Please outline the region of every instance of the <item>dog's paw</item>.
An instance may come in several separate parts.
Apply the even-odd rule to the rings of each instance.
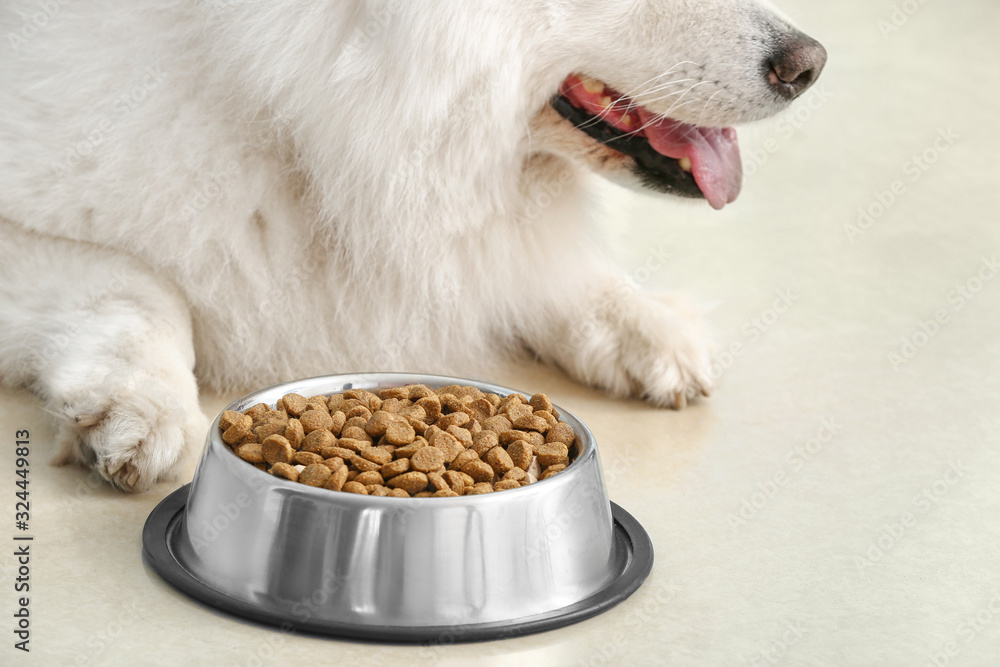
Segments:
[[[184,460],[189,446],[204,436],[208,421],[199,408],[193,380],[180,386],[157,374],[143,372],[124,377],[110,376],[100,383],[68,392],[62,396],[61,415],[57,440],[60,450],[51,463],[58,465],[76,463],[91,467],[118,489],[128,492],[143,492],[158,482],[173,480]]]
[[[708,396],[713,386],[711,371],[711,344],[693,308],[680,299],[631,291],[610,292],[595,300],[579,319],[570,323],[564,339],[557,344],[556,361],[583,382],[601,387],[616,395],[640,397],[657,405],[679,409],[686,407],[689,401],[699,395]]]

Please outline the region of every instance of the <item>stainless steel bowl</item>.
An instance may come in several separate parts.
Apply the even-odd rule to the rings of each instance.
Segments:
[[[382,639],[436,641],[444,632],[465,640],[536,631],[586,618],[622,600],[644,581],[653,557],[647,535],[633,519],[609,502],[594,437],[582,422],[560,408],[561,417],[577,432],[576,458],[563,472],[529,486],[477,496],[402,499],[333,492],[283,480],[246,464],[223,445],[216,418],[209,432],[206,449],[190,488],[166,499],[149,518],[144,535],[146,558],[169,582],[204,601],[251,618],[303,630]],[[237,400],[226,409],[241,410],[260,402],[271,404],[289,391],[309,396],[362,388],[374,390],[418,382],[434,386],[466,383],[504,396],[514,390],[459,378],[401,374],[359,374],[311,378],[264,389]]]

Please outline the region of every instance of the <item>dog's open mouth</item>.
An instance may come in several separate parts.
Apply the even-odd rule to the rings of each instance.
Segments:
[[[739,193],[742,181],[742,168],[736,132],[733,128],[701,127],[666,118],[652,112],[597,80],[581,75],[570,75],[563,83],[552,104],[559,113],[579,129],[610,148],[633,158],[645,185],[661,191],[686,197],[704,197],[713,208],[719,209],[735,200]]]

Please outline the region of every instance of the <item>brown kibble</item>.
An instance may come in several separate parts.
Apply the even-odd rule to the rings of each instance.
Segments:
[[[366,486],[373,484],[383,485],[384,481],[382,475],[377,471],[366,471],[358,474],[353,481],[360,483]]]
[[[331,475],[324,484],[323,487],[330,490],[341,491],[348,479],[349,473],[348,466],[343,465],[333,471]]]
[[[423,409],[425,413],[425,421],[433,423],[440,417],[442,410],[441,400],[436,396],[427,396],[416,401],[415,405]]]
[[[407,458],[411,458],[414,453],[420,448],[428,446],[428,442],[423,437],[416,437],[413,442],[407,445],[396,447],[394,453],[394,457],[398,459]]]
[[[498,435],[513,428],[513,424],[504,414],[497,414],[482,422],[482,428],[496,432]]]
[[[325,448],[337,445],[337,438],[330,432],[326,430],[319,430],[308,433],[304,438],[300,448],[302,451],[319,453]]]
[[[542,418],[547,422],[550,428],[556,426],[559,422],[557,418],[551,413],[544,410],[534,412],[534,416]]]
[[[502,447],[498,445],[489,451],[486,455],[485,460],[497,475],[501,477],[514,466],[510,456]]]
[[[435,491],[432,495],[432,497],[457,497],[460,495],[449,488],[443,488]]]
[[[450,426],[463,426],[468,423],[471,419],[470,415],[465,412],[460,411],[440,416],[435,422],[437,426],[443,430],[448,430]]]
[[[373,484],[369,485],[366,485],[369,495],[382,497],[389,495],[389,489],[383,485],[377,484]]]
[[[321,429],[329,430],[333,425],[333,420],[330,414],[317,410],[307,410],[300,415],[299,420],[304,430],[307,434],[313,431]]]
[[[391,497],[396,497],[409,498],[410,494],[404,490],[399,488],[391,489],[388,495]]]
[[[547,443],[558,442],[563,444],[568,447],[573,445],[575,440],[575,434],[572,428],[567,424],[563,422],[557,424],[546,433],[545,440]]]
[[[312,452],[296,451],[292,457],[291,463],[298,465],[302,465],[307,466],[315,464],[321,464],[324,459],[320,454]]]
[[[494,490],[493,486],[487,482],[480,482],[471,487],[467,487],[465,491],[465,495],[475,495],[487,493],[492,493]]]
[[[383,438],[390,444],[399,446],[408,444],[413,442],[416,435],[414,428],[407,421],[394,420],[388,427]]]
[[[221,431],[225,432],[232,426],[237,423],[245,423],[247,416],[239,412],[226,410],[220,415],[219,424]],[[251,425],[253,421],[251,417]]]
[[[244,411],[244,414],[251,417],[252,421],[257,421],[266,413],[271,410],[267,404],[262,403],[258,403]]]
[[[488,451],[499,444],[499,436],[494,430],[484,430],[473,436],[473,440],[472,449],[481,457]]]
[[[393,414],[384,410],[379,410],[372,414],[364,429],[368,435],[374,438],[383,436],[387,429],[394,419]]]
[[[367,422],[371,417],[373,413],[367,406],[362,405],[360,406],[356,406],[346,412],[346,419],[349,421],[355,418],[360,418]]]
[[[463,493],[464,489],[467,485],[465,481],[467,477],[471,482],[471,478],[455,470],[451,470],[442,474],[442,478],[449,486],[452,490],[459,494]]]
[[[393,460],[393,454],[383,449],[376,447],[366,447],[359,452],[362,457],[381,466],[386,464]]]
[[[379,391],[379,396],[383,401],[383,409],[385,409],[385,402],[391,399],[404,400],[408,400],[410,390],[408,386],[402,386],[383,389]]]
[[[430,440],[430,444],[441,449],[444,453],[444,463],[449,463],[455,459],[465,448],[454,436],[447,432],[437,431]]]
[[[284,422],[263,422],[253,430],[258,442],[262,442],[272,435],[283,435],[287,426]]]
[[[517,429],[535,431],[540,433],[544,433],[548,431],[550,427],[549,422],[542,417],[532,414],[519,417],[513,421],[513,426]]]
[[[346,414],[342,411],[330,412],[330,416],[332,423],[329,429],[333,434],[339,437],[341,435],[342,429],[346,423]]]
[[[491,402],[484,397],[473,400],[467,407],[470,415],[475,421],[482,422],[496,414],[496,408]]]
[[[224,441],[229,444],[235,444],[239,442],[244,438],[251,433],[251,429],[253,421],[248,415],[242,415],[241,418],[234,419],[229,427],[222,435]]]
[[[454,470],[459,470],[466,464],[475,460],[479,460],[480,456],[472,449],[467,449],[458,454],[449,465],[450,468]]]
[[[368,492],[365,486],[355,481],[348,481],[342,486],[342,491],[352,493],[364,495],[368,495]]]
[[[368,435],[364,429],[363,425],[352,425],[350,419],[342,430],[341,439],[350,439],[364,442],[370,445],[373,441],[372,437]]]
[[[280,404],[291,417],[298,417],[307,410],[307,399],[296,393],[289,393],[282,397]]]
[[[506,405],[501,407],[501,412],[507,415],[508,419],[513,423],[525,417],[530,417],[532,414],[532,409],[529,405],[515,402],[511,402]]]
[[[435,396],[435,392],[428,386],[424,384],[410,385],[409,399],[416,402],[422,398]]]
[[[493,485],[494,491],[499,491],[512,489],[520,487],[520,482],[515,480],[501,480]]]
[[[386,480],[403,473],[407,472],[410,468],[410,458],[401,458],[392,461],[384,465],[380,469],[380,473]]]
[[[557,464],[568,463],[568,447],[564,444],[557,441],[552,443],[547,443],[535,449],[535,454],[538,460],[539,465],[544,468]]]
[[[396,476],[387,481],[389,487],[401,489],[412,495],[426,489],[428,482],[427,476],[423,473],[418,471],[411,471]]]
[[[500,444],[507,446],[520,439],[528,443],[537,448],[545,443],[544,437],[541,433],[534,431],[511,430],[500,433]]]
[[[248,443],[239,445],[234,448],[234,452],[243,460],[256,464],[265,462],[262,452],[261,445],[256,443]]]
[[[336,446],[328,446],[330,447],[325,447],[318,453],[325,459],[339,457],[345,461],[349,461],[351,457],[355,455],[356,451]]]
[[[493,468],[484,461],[478,460],[466,464],[461,471],[470,476],[476,483],[483,482],[487,482],[492,480],[495,474]]]
[[[439,468],[443,463],[445,459],[445,452],[435,446],[429,446],[418,449],[411,457],[410,464],[413,469],[425,473],[430,472]]]
[[[536,411],[544,411],[551,412],[553,405],[545,393],[536,393],[529,399],[528,404]]]
[[[558,463],[550,466],[544,469],[538,478],[540,480],[545,479],[565,469],[568,466],[564,463]]]
[[[351,450],[355,452],[359,452],[371,446],[370,442],[366,440],[360,440],[348,437],[343,437],[337,440],[337,446],[342,448]]]
[[[445,430],[451,435],[465,448],[471,447],[473,443],[471,432],[468,429],[456,426],[450,426]]]
[[[414,430],[417,435],[423,435],[426,431],[428,427],[427,423],[422,420],[415,417],[406,416],[405,419],[411,426]]]
[[[321,463],[308,465],[298,474],[298,481],[309,486],[318,487],[322,487],[332,475],[332,471],[326,466]]]
[[[427,417],[425,409],[419,405],[404,405],[397,411],[400,416],[412,418],[423,422]],[[426,428],[426,423],[424,425]]]
[[[431,488],[435,490],[449,489],[450,485],[445,481],[442,474],[438,472],[432,472],[427,474],[428,482]]]
[[[330,457],[332,458],[323,459],[322,463],[328,467],[331,471],[335,471],[341,466],[345,463],[343,458],[339,457]]]
[[[508,471],[503,477],[503,480],[510,480],[519,482],[519,483],[527,477],[527,473],[526,470],[515,466]]]
[[[516,440],[507,447],[507,452],[511,459],[514,466],[526,470],[530,466],[534,451],[532,445],[523,440]]]
[[[261,445],[262,455],[265,461],[272,466],[277,463],[290,463],[295,451],[291,446],[287,439],[279,435],[270,435]]]
[[[299,473],[297,469],[288,463],[282,462],[278,462],[273,464],[269,471],[273,475],[295,482],[298,481]]]
[[[375,471],[380,470],[381,464],[366,459],[359,454],[355,454],[349,458],[350,462],[353,467],[360,472]]]
[[[294,449],[300,449],[305,437],[304,429],[298,419],[292,418],[294,419],[289,419],[284,431],[284,437],[287,439]]]

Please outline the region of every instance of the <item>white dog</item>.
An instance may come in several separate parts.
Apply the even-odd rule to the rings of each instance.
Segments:
[[[727,126],[773,115],[813,82],[825,62],[824,50],[771,10],[749,0],[423,0],[92,2],[9,0],[0,9],[0,376],[6,385],[29,388],[59,420],[60,461],[87,463],[124,491],[142,490],[173,473],[187,446],[202,440],[206,424],[198,403],[198,384],[226,392],[323,373],[381,369],[474,372],[478,360],[524,347],[587,384],[677,407],[710,388],[708,351],[697,321],[668,300],[636,289],[586,240],[587,201],[580,187],[587,169],[658,192],[703,197],[716,209],[735,199],[742,179],[735,131]]]

